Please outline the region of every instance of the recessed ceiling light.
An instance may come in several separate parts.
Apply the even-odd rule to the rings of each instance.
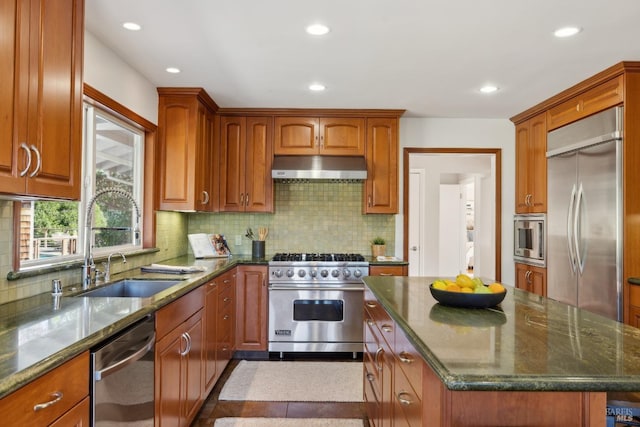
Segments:
[[[498,87],[497,87],[493,85],[486,85],[480,88],[480,92],[487,94],[495,92],[498,90]]]
[[[166,72],[174,74],[180,73],[181,70],[175,67],[168,67],[167,69],[166,67]]]
[[[579,27],[567,26],[568,27],[563,27],[558,29],[554,32],[554,36],[560,38],[570,37],[575,35],[579,33],[582,29]]]
[[[141,26],[139,24],[132,22],[126,22],[121,25],[126,29],[132,31],[137,31],[141,30]]]
[[[330,28],[325,25],[321,24],[315,24],[308,26],[306,29],[307,33],[308,33],[312,35],[323,35],[327,34],[330,30],[328,29]]]
[[[314,83],[308,86],[311,91],[323,91],[327,88],[323,85],[318,83]]]

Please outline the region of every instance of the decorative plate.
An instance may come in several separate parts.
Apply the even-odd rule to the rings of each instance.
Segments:
[[[502,302],[506,295],[506,290],[501,293],[468,293],[454,292],[436,289],[435,290],[431,284],[429,288],[433,297],[441,304],[455,307],[474,308],[486,308],[496,306]]]

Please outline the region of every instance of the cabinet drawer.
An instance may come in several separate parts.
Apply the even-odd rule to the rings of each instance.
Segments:
[[[403,372],[399,369],[395,369],[394,384],[394,411],[395,425],[405,425],[413,427],[422,427],[422,403],[420,398]],[[422,388],[421,375],[418,379],[420,381],[418,385],[420,390]],[[412,381],[416,384],[416,378]]]
[[[384,266],[380,265],[376,265],[374,266],[370,266],[369,274],[372,276],[406,276],[406,266],[398,265],[388,265]]]
[[[415,391],[419,399],[422,399],[422,389],[421,385],[423,361],[421,356],[415,349],[413,345],[409,342],[404,333],[398,330],[395,337],[395,345],[396,367],[400,368]],[[398,369],[396,369],[396,376],[398,373]]]
[[[554,129],[621,103],[623,102],[623,93],[624,83],[623,76],[620,76],[595,87],[552,108],[547,113],[547,122],[548,130]]]
[[[205,293],[205,286],[201,286],[166,306],[157,311],[156,318],[156,339],[160,339],[185,321],[199,310],[203,308],[203,304]]]
[[[221,286],[218,296],[218,304],[219,310],[222,310],[234,303],[234,290],[232,286],[226,286],[228,287]]]
[[[18,390],[0,400],[0,412],[3,418],[2,426],[43,426],[48,425],[68,411],[89,394],[89,353],[83,353]],[[50,401],[49,407],[44,405]],[[38,409],[36,405],[42,405]]]

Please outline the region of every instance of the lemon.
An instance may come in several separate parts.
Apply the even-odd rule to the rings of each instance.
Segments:
[[[437,280],[433,282],[432,287],[435,289],[442,290],[446,290],[447,286],[447,284],[442,280]]]
[[[455,282],[458,286],[463,287],[474,289],[476,287],[474,283],[470,277],[464,274],[459,274],[456,278]]]

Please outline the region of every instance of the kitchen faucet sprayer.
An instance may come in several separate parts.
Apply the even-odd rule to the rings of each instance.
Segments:
[[[136,245],[139,240],[140,231],[139,226],[140,216],[140,210],[135,200],[131,194],[121,189],[113,187],[107,187],[95,193],[88,204],[85,225],[85,242],[84,263],[82,269],[82,288],[87,289],[93,280],[96,267],[94,261],[92,253],[91,237],[92,229],[93,211],[96,200],[101,196],[109,193],[121,195],[129,200],[136,210],[136,222],[134,230],[134,234]]]

